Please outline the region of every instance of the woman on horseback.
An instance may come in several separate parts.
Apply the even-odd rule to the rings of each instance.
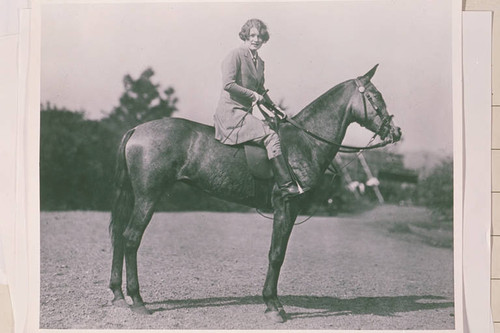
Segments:
[[[274,106],[264,87],[264,62],[259,56],[257,52],[269,39],[269,35],[266,25],[259,19],[250,19],[242,26],[239,36],[244,42],[241,46],[231,51],[222,63],[222,75],[223,87],[214,118],[216,139],[225,144],[232,145],[248,142],[253,142],[266,147],[268,157],[272,163],[275,179],[284,196],[296,195],[300,193],[299,188],[292,179],[281,151],[279,136],[264,122],[251,114],[253,106],[257,103],[266,102]]]

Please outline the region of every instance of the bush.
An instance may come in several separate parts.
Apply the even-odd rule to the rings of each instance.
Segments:
[[[453,160],[448,158],[435,167],[427,177],[421,181],[417,189],[418,203],[430,208],[438,219],[442,221],[446,220],[449,221],[453,219]]]
[[[83,113],[59,109],[48,104],[42,107],[41,118],[40,147],[40,202],[42,210],[90,209],[99,210],[108,209],[111,201],[112,185],[110,181],[113,173],[114,155],[109,153],[116,150],[112,138],[112,134],[99,122],[84,119]]]

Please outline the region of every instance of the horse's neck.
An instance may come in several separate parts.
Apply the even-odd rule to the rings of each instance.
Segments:
[[[349,80],[338,85],[331,89],[307,106],[293,118],[297,122],[310,131],[318,136],[334,143],[341,144],[345,136],[347,128],[352,121],[349,112],[349,106],[352,93],[349,93]],[[320,157],[317,162],[321,164],[321,168],[326,167],[333,158],[339,147],[333,144],[326,143],[316,140],[315,144],[311,145],[311,149],[315,150],[316,156]]]
[[[294,120],[321,137],[331,141],[340,143],[344,137],[348,126],[352,121],[348,113],[350,100],[352,94],[349,91],[349,80],[334,87],[315,100],[293,117]]]

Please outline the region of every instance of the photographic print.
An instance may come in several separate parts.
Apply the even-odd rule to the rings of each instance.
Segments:
[[[40,156],[40,329],[273,330],[388,330],[461,331],[461,307],[460,248],[457,244],[457,190],[456,148],[461,149],[454,88],[461,76],[454,72],[456,1],[405,0],[397,1],[253,2],[41,3]]]

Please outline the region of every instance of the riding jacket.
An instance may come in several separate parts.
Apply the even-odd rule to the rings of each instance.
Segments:
[[[259,138],[269,134],[269,126],[259,119],[251,115],[252,110],[253,92],[263,95],[267,99],[269,99],[265,92],[264,83],[264,62],[257,54],[255,64],[250,50],[247,46],[243,45],[231,51],[222,63],[222,79],[223,87],[216,110],[214,117],[215,133],[215,138],[225,144],[233,145],[238,144]]]

